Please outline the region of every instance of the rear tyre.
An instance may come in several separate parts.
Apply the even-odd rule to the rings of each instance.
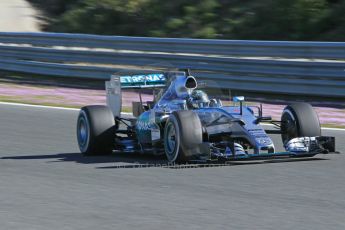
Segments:
[[[167,158],[169,162],[175,162],[182,163],[187,161],[193,158],[193,156],[197,155],[199,146],[202,142],[202,126],[199,118],[197,114],[192,111],[174,111],[170,116],[165,126],[164,135],[164,147]]]
[[[281,127],[283,144],[286,144],[290,140],[297,137],[308,137],[321,136],[321,129],[319,120],[318,116],[310,104],[306,103],[295,103],[285,107],[283,111],[281,119],[282,123]]]
[[[77,125],[77,133],[78,145],[80,150],[82,154],[87,155],[99,155],[108,154],[112,152],[114,144],[115,132],[115,122],[114,117],[109,107],[105,106],[97,105],[92,106],[88,106],[81,108],[78,118]]]

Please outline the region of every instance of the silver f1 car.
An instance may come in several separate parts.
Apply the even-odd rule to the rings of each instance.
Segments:
[[[335,138],[322,136],[318,117],[311,105],[304,103],[298,103],[287,106],[283,111],[280,121],[275,121],[262,115],[262,107],[246,106],[243,97],[234,97],[232,106],[225,106],[220,99],[214,98],[210,99],[206,93],[198,88],[198,81],[186,71],[172,71],[163,73],[123,76],[112,76],[110,81],[106,82],[107,106],[87,106],[82,108],[79,115],[77,125],[77,137],[80,150],[83,154],[102,154],[114,152],[135,152],[159,154],[165,154],[169,162],[204,161],[221,161],[259,159],[282,157],[307,157],[322,153],[335,152]],[[149,88],[154,90],[154,101],[143,103],[141,96],[139,102],[133,102],[132,108],[134,117],[121,117],[122,100],[121,91],[124,88],[140,89]],[[286,151],[282,152],[276,152],[274,144],[268,134],[271,133],[280,134]],[[265,130],[259,123],[268,122],[279,128],[274,130]],[[124,125],[126,129],[121,129]]]

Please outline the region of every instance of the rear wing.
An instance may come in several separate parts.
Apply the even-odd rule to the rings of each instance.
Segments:
[[[117,79],[119,79],[121,84],[121,88],[130,88],[134,89],[143,88],[153,88],[164,87],[166,83],[167,80],[164,74],[160,73],[154,73],[150,74],[137,75],[129,76],[120,76],[112,75],[111,78],[112,80]]]
[[[106,95],[106,100],[107,104],[111,109],[115,117],[120,117],[122,105],[122,100],[121,89],[131,89],[154,88],[160,88],[165,87],[167,80],[166,76],[161,73],[153,73],[151,74],[144,74],[140,75],[124,76],[112,75],[110,81],[105,81]]]

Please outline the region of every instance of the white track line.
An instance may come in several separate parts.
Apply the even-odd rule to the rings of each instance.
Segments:
[[[80,109],[75,108],[59,107],[52,106],[36,105],[30,104],[18,103],[4,102],[0,102],[1,105],[7,105],[16,106],[27,107],[40,108],[51,109],[66,110],[75,111],[79,111]]]
[[[50,109],[65,110],[74,111],[78,111],[81,109],[73,108],[60,107],[50,106],[38,105],[28,104],[18,103],[4,102],[0,102],[0,105],[8,105],[17,106],[28,107],[39,108]],[[325,130],[329,130],[344,131],[345,133],[345,129],[339,128],[330,128],[324,127],[321,129]],[[123,112],[120,114],[127,115],[131,115],[131,113],[127,113]],[[264,126],[274,126],[271,124],[261,124]]]
[[[336,128],[322,127],[323,130],[329,130],[340,131],[344,131],[345,133],[345,129],[340,128]],[[260,124],[263,126],[268,126],[272,127],[275,125],[271,124]]]
[[[0,105],[9,105],[13,106],[30,107],[35,108],[52,109],[62,110],[73,111],[80,111],[80,109],[76,108],[61,107],[51,106],[39,105],[29,104],[19,103],[5,102],[1,102],[0,100]],[[127,115],[131,115],[132,113],[123,112],[120,114]]]

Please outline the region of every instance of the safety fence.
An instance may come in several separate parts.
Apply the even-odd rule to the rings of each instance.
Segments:
[[[194,75],[204,80],[212,87],[218,87],[257,92],[296,94],[315,96],[345,97],[345,42],[291,42],[269,41],[247,41],[195,39],[155,38],[135,37],[45,33],[2,33],[0,35],[0,70],[65,77],[73,77],[95,79],[109,79],[110,75],[116,72],[151,67],[167,69],[172,68],[191,68]]]

